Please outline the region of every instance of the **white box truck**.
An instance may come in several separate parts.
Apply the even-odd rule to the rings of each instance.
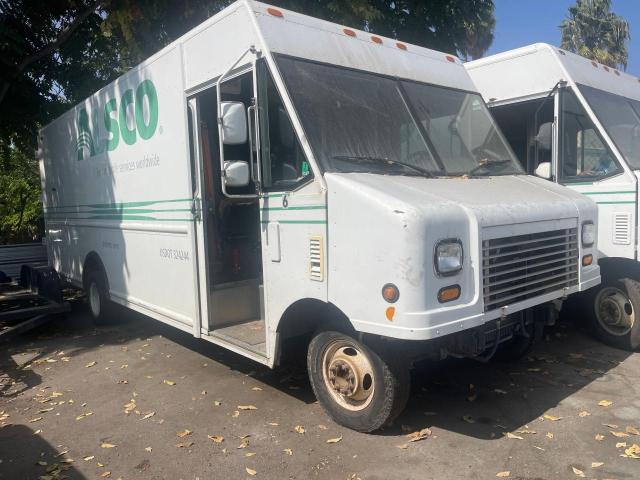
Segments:
[[[52,266],[71,283],[86,288],[91,314],[100,319],[113,301],[272,367],[279,363],[283,342],[308,340],[307,368],[316,397],[334,420],[359,431],[372,431],[391,421],[403,408],[409,392],[409,363],[416,358],[453,355],[483,359],[522,354],[566,296],[600,283],[595,234],[597,209],[592,201],[566,188],[524,174],[460,61],[452,56],[251,1],[236,2],[43,128],[40,137],[43,196]]]
[[[640,267],[638,261],[638,179],[640,175],[640,79],[633,76],[547,44],[536,44],[466,63],[466,68],[513,149],[529,173],[536,173],[594,199],[598,206],[598,249],[603,280],[600,287],[589,291],[582,303],[594,333],[607,344],[629,350],[637,349],[640,345]]]

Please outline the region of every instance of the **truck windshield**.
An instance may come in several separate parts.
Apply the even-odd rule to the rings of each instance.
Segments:
[[[322,169],[329,172],[369,172],[389,174],[436,176],[483,175],[499,175],[523,173],[482,100],[478,94],[390,78],[365,72],[285,57],[278,57],[277,61],[308,138]]]
[[[609,135],[631,168],[636,170],[640,169],[640,101],[631,99],[580,84],[579,88]]]

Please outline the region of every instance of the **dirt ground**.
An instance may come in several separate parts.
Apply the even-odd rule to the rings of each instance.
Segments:
[[[640,354],[618,351],[599,344],[569,322],[553,328],[527,359],[515,364],[478,363],[467,359],[420,366],[414,375],[413,389],[407,410],[392,427],[376,434],[360,434],[332,424],[314,399],[301,362],[272,371],[239,356],[137,314],[121,312],[120,324],[95,329],[83,307],[77,307],[73,313],[0,347],[0,479],[210,479],[469,479],[640,479],[640,459],[633,459],[633,445],[640,443]],[[406,434],[429,427],[421,441],[410,442]]]

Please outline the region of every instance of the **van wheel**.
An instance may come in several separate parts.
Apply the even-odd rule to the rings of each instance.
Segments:
[[[85,291],[90,313],[95,324],[102,325],[110,323],[111,317],[112,304],[109,298],[104,277],[99,271],[92,271],[88,273],[85,284]]]
[[[367,346],[345,334],[333,331],[326,331],[318,334],[313,338],[309,346],[307,358],[308,373],[313,390],[321,406],[336,423],[360,432],[371,432],[391,423],[403,410],[408,399],[410,387],[409,367],[407,363],[387,360]]]
[[[590,321],[592,331],[597,338],[608,345],[625,350],[632,350],[640,348],[640,283],[632,278],[610,278],[604,277],[601,285],[592,291],[590,298],[590,311],[588,316]]]

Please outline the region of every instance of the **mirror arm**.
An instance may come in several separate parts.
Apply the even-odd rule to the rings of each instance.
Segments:
[[[247,53],[257,54],[257,50],[253,44],[247,49],[245,50],[229,68],[220,75],[215,83],[216,93],[216,101],[217,117],[219,144],[220,170],[220,176],[222,192],[226,197],[241,198],[255,198],[257,194],[250,194],[236,195],[228,193],[226,187],[224,179],[225,175],[224,163],[225,161],[224,155],[223,130],[223,121],[221,101],[221,84],[230,73],[241,61]]]

